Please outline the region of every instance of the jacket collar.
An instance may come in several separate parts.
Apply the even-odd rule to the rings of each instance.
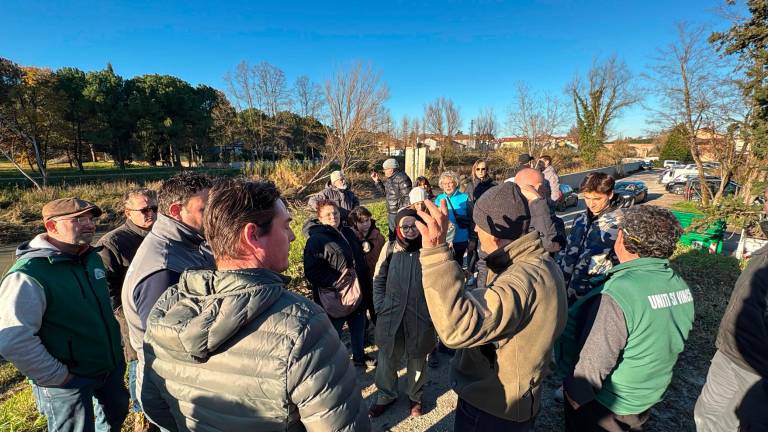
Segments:
[[[621,263],[607,270],[606,274],[610,276],[625,270],[632,269],[648,270],[669,268],[669,259],[650,257],[643,257]]]
[[[487,256],[486,261],[489,269],[496,274],[500,274],[513,264],[515,260],[523,256],[528,255],[538,249],[542,249],[541,241],[539,239],[539,233],[534,231],[519,238],[506,246],[495,251]]]
[[[158,214],[158,218],[152,228],[151,232],[156,235],[164,239],[181,243],[190,244],[198,248],[205,240],[202,235],[187,225],[163,214]]]
[[[139,227],[135,224],[129,219],[126,219],[125,223],[124,224],[128,230],[142,237],[146,237],[146,235],[151,231],[151,227],[150,229],[144,229]]]

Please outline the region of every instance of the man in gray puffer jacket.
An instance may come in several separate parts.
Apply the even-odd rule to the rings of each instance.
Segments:
[[[250,182],[240,179],[217,184],[211,191],[204,218],[205,233],[216,260],[216,270],[187,270],[177,284],[167,290],[150,312],[144,344],[145,366],[141,401],[147,416],[159,425],[173,431],[368,431],[371,427],[352,365],[325,312],[310,300],[286,290],[282,272],[287,269],[290,244],[295,238],[290,226],[291,217],[272,182]]]

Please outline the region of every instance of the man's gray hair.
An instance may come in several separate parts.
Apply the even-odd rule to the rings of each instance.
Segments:
[[[128,207],[128,201],[132,198],[136,196],[142,196],[149,200],[157,200],[157,195],[156,191],[146,188],[134,188],[125,192],[122,200],[124,207]]]

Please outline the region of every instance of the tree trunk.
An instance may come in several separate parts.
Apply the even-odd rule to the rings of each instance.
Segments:
[[[703,165],[697,144],[696,143],[696,131],[690,130],[689,145],[691,150],[691,154],[697,167],[699,178],[701,193],[701,205],[706,208],[710,206],[711,200],[710,191],[707,184]]]
[[[10,161],[19,172],[31,182],[38,190],[42,190],[42,188],[38,182],[24,171],[18,163],[7,152],[0,148],[0,152]]]

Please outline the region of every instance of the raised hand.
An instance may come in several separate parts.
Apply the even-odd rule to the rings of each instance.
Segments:
[[[375,171],[371,173],[371,177],[374,182],[378,182],[380,181],[379,174]]]
[[[422,236],[422,246],[425,248],[431,248],[445,243],[449,225],[448,211],[445,199],[441,199],[439,207],[429,200],[423,201],[427,208],[427,212],[419,210],[418,214],[424,222],[423,223],[417,220],[416,224]]]

